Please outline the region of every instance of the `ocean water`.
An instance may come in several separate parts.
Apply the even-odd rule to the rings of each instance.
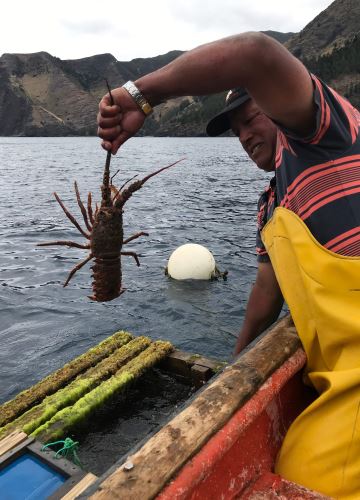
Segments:
[[[37,242],[62,239],[84,243],[84,238],[68,220],[52,194],[56,191],[70,211],[83,226],[73,187],[73,181],[77,180],[84,201],[89,190],[98,201],[106,153],[101,149],[97,138],[88,138],[0,138],[1,189],[0,200],[0,402],[7,400],[119,329],[125,329],[136,335],[147,335],[154,339],[169,339],[177,348],[224,360],[229,359],[243,318],[248,295],[256,272],[255,240],[257,199],[268,179],[246,156],[235,138],[135,138],[129,141],[112,160],[111,173],[121,169],[113,181],[118,186],[137,173],[140,179],[152,171],[184,157],[183,162],[151,179],[125,204],[124,223],[125,238],[139,231],[149,232],[149,237],[140,237],[125,248],[137,252],[142,264],[138,268],[131,257],[122,257],[123,285],[127,290],[122,296],[108,303],[99,303],[88,300],[92,279],[89,263],[76,273],[66,288],[62,286],[70,270],[88,254],[86,250],[63,247],[36,247]],[[189,242],[202,244],[212,252],[221,271],[228,270],[228,280],[180,282],[171,280],[164,275],[164,269],[171,252],[181,245]]]

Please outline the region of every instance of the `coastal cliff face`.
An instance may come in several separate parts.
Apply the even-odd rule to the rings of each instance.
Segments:
[[[96,135],[96,117],[99,101],[106,92],[105,77],[109,82],[110,86],[115,87],[130,79],[137,79],[140,75],[166,64],[179,55],[181,51],[174,51],[165,55],[146,59],[138,59],[128,62],[119,62],[110,54],[103,54],[77,60],[61,60],[45,52],[30,54],[3,54],[0,58],[0,136],[41,136]]]
[[[295,55],[302,60],[309,70],[315,73],[330,85],[350,100],[354,106],[360,108],[360,0],[337,0],[321,13],[302,30],[283,44]]]
[[[119,62],[110,54],[103,54],[76,60],[61,60],[45,52],[30,54],[3,54],[0,58],[0,136],[41,136],[96,135],[96,117],[99,99],[106,93],[105,77],[113,88],[119,86],[128,80],[135,80],[140,76],[161,67],[180,55],[182,51],[173,51],[166,54],[151,58],[140,58],[127,62]],[[279,33],[271,31],[265,32],[283,43],[291,52],[304,61],[307,67],[344,95],[356,106],[360,104],[360,0],[335,0],[326,10],[321,13],[299,33]],[[158,106],[146,122],[140,134],[160,136],[204,136],[207,120],[223,107],[224,93],[205,97],[182,97]]]
[[[333,2],[330,6],[316,17],[298,33],[285,42],[285,45],[296,57],[310,59],[315,59],[324,55],[329,54],[335,49],[344,45],[349,37],[359,32],[360,28],[360,2],[357,0],[343,0]]]

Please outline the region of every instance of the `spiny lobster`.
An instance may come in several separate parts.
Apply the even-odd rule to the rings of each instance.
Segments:
[[[92,196],[89,191],[86,209],[81,199],[76,180],[74,184],[77,201],[81,211],[88,233],[83,229],[72,214],[68,210],[55,192],[54,195],[66,215],[82,235],[90,241],[82,245],[72,241],[54,241],[39,243],[38,246],[61,245],[90,250],[88,257],[75,266],[70,272],[63,286],[66,287],[73,275],[88,262],[94,258],[94,263],[92,267],[94,280],[92,284],[93,294],[90,299],[101,302],[113,300],[122,294],[125,290],[122,286],[121,255],[132,256],[135,260],[137,265],[140,266],[138,255],[131,251],[122,251],[122,246],[141,236],[148,236],[148,233],[141,231],[124,240],[123,235],[123,206],[130,197],[143,186],[147,180],[161,172],[179,163],[182,159],[162,168],[131,184],[124,190],[124,186],[134,178],[129,179],[119,190],[112,185],[109,172],[110,154],[108,155],[101,188],[102,198],[100,209],[97,205],[94,214],[92,207]]]

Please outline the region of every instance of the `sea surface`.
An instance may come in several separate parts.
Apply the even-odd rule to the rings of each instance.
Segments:
[[[87,250],[62,247],[37,247],[36,243],[61,239],[84,243],[84,238],[66,217],[53,195],[55,190],[73,215],[83,225],[72,182],[77,179],[83,200],[92,192],[94,200],[99,200],[105,154],[96,137],[88,138],[0,138],[1,189],[0,198],[0,403],[13,397],[19,392],[118,330],[125,329],[134,334],[169,340],[179,349],[225,360],[230,360],[236,337],[242,322],[247,299],[256,271],[255,240],[257,199],[268,178],[247,158],[236,138],[135,138],[127,142],[111,163],[111,173],[119,172],[113,180],[118,186],[137,173],[139,178],[182,157],[186,159],[175,167],[151,179],[125,204],[124,223],[125,238],[139,231],[149,232],[149,237],[140,237],[125,248],[137,252],[142,264],[138,268],[132,257],[122,257],[123,285],[127,290],[122,296],[108,303],[98,303],[90,300],[92,277],[89,263],[76,273],[66,288],[62,286],[70,270],[87,255]],[[169,279],[163,274],[168,258],[177,247],[188,242],[198,243],[207,247],[213,254],[220,270],[228,270],[228,280],[182,282]]]

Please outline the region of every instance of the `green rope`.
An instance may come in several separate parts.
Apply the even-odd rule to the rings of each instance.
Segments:
[[[70,438],[65,438],[65,440],[61,440],[49,443],[41,448],[41,452],[52,446],[61,444],[64,446],[58,450],[54,456],[55,460],[62,457],[70,460],[76,465],[82,467],[81,463],[76,450],[78,448],[79,442],[74,441]]]

